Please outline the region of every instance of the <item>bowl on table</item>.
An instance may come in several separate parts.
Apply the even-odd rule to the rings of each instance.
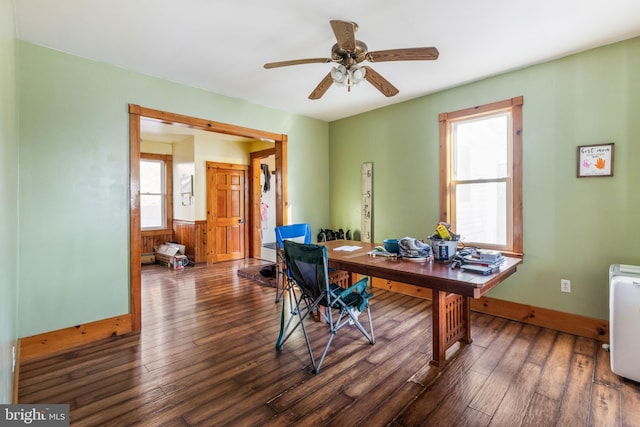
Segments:
[[[399,250],[398,239],[386,239],[383,241],[383,245],[385,249],[385,250],[391,253],[399,253]]]

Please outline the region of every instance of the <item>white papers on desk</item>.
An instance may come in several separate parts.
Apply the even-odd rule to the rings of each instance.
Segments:
[[[342,246],[335,248],[334,247],[334,251],[343,251],[350,252],[355,251],[362,248],[361,246],[354,246],[344,245],[346,246]]]

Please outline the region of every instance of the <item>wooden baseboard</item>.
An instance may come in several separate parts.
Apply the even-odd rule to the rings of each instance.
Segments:
[[[597,340],[605,343],[609,343],[609,324],[608,320],[597,319],[575,314],[562,312],[544,308],[487,297],[482,297],[479,299],[471,299],[471,309],[476,311],[526,323]]]
[[[23,338],[20,341],[20,361],[23,362],[37,358],[68,350],[74,347],[89,343],[112,336],[123,335],[132,331],[131,314],[123,315],[58,330]]]
[[[552,310],[514,302],[487,297],[483,297],[479,299],[471,299],[471,309],[475,311],[563,332],[604,342],[609,342],[609,322],[605,320]],[[427,299],[431,299],[431,290],[412,285],[380,279],[372,278],[372,286],[404,294]]]

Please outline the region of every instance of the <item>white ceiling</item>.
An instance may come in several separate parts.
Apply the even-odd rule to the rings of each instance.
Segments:
[[[640,35],[640,0],[468,0],[446,1],[424,0],[322,0],[108,0],[15,0],[18,37],[23,40],[99,61],[281,110],[329,121],[360,113],[508,71]],[[360,26],[356,38],[366,43],[371,51],[410,47],[435,46],[441,51],[438,61],[407,61],[369,64],[400,90],[398,96],[387,98],[366,82],[350,91],[332,85],[321,100],[308,100],[308,95],[329,71],[333,64],[309,64],[266,70],[263,63],[302,58],[329,57],[335,38],[329,24],[330,19],[352,20]]]

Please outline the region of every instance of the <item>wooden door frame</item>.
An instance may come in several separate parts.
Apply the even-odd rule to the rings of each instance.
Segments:
[[[250,257],[258,257],[261,253],[261,238],[257,238],[261,236],[261,214],[260,210],[261,194],[261,180],[262,170],[260,165],[262,160],[267,158],[272,155],[277,155],[276,148],[272,148],[250,153],[249,178],[249,190],[251,203],[250,214],[250,245],[249,249],[250,253]],[[278,181],[277,168],[276,170],[276,181]]]
[[[129,313],[131,317],[132,331],[139,332],[142,327],[141,298],[141,265],[140,202],[140,122],[141,118],[156,120],[166,124],[181,124],[196,129],[259,140],[273,141],[275,146],[276,162],[276,225],[282,225],[288,223],[287,212],[288,201],[287,196],[287,135],[274,133],[228,124],[147,108],[134,104],[129,104],[129,129],[130,163],[129,167],[130,181],[130,302]],[[252,211],[248,218],[253,218],[254,214]],[[252,241],[256,237],[250,232]],[[250,223],[249,230],[254,229]],[[253,202],[250,207],[253,211]]]

